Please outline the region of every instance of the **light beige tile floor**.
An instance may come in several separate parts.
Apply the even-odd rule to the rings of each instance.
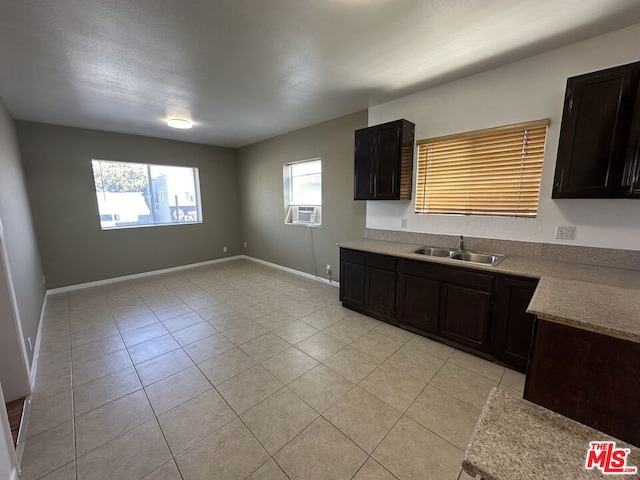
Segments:
[[[23,479],[76,480],[120,478],[128,480],[263,479],[423,479],[450,480],[467,479],[460,466],[464,450],[490,388],[497,386],[522,394],[525,376],[341,307],[336,288],[247,261],[242,260],[51,296],[45,314],[37,378],[23,461]]]

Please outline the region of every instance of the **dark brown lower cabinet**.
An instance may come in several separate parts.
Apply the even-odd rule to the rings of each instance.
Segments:
[[[548,321],[536,319],[534,340],[526,378],[524,398],[530,401],[634,445],[640,447],[640,349],[640,344]]]
[[[484,358],[493,358],[507,366],[523,371],[526,367],[532,330],[533,317],[525,312],[537,284],[536,280],[518,278],[460,267],[394,257],[355,250],[341,248],[340,300],[343,306],[476,354]]]
[[[395,321],[396,301],[396,272],[373,267],[366,267],[366,284],[368,287],[366,291],[366,310],[380,318]]]
[[[493,354],[497,361],[525,373],[532,338],[535,316],[526,312],[539,280],[518,277],[498,276],[496,280],[493,328]]]
[[[399,307],[399,323],[424,332],[433,333],[437,333],[438,326],[440,295],[440,282],[407,274],[402,274],[399,279],[398,297]]]
[[[492,293],[455,285],[443,284],[441,295],[440,320],[440,332],[443,337],[481,351],[490,351],[490,340],[489,336],[492,310]]]
[[[341,249],[340,280],[340,299],[344,307],[352,309],[392,323],[397,321],[396,308],[397,258],[389,256],[347,249]]]
[[[490,348],[490,330],[492,310],[492,297],[494,276],[470,270],[410,260],[402,260],[399,268],[398,297],[398,323],[415,330],[433,335],[479,352],[488,352]]]
[[[355,308],[364,309],[366,292],[365,287],[366,279],[364,262],[365,256],[364,252],[355,251],[353,250],[341,249],[340,280],[340,299],[344,304],[349,305]]]

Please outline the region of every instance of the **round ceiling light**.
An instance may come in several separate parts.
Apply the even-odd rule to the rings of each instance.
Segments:
[[[192,128],[192,123],[190,120],[171,118],[173,119],[168,119],[167,122],[168,126],[179,129],[188,129]]]

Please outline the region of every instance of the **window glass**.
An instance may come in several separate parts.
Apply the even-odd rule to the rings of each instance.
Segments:
[[[288,164],[284,164],[283,169],[284,204],[285,224],[293,224],[319,227],[322,223],[322,164],[320,158]]]
[[[291,194],[290,205],[322,205],[321,172],[321,160],[314,161],[304,162],[289,165],[290,171],[290,180],[291,184],[290,189]]]
[[[92,163],[101,229],[108,229],[160,225],[190,223],[199,223],[202,219],[200,201],[198,168],[117,162],[100,160],[93,160]]]

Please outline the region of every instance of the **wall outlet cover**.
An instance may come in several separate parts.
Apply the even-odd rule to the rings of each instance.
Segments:
[[[226,246],[224,246],[223,249],[223,253],[227,253],[228,250]]]
[[[573,240],[575,237],[575,226],[557,226],[556,229],[555,239]]]
[[[407,218],[402,218],[401,221],[401,228],[407,228],[408,222]]]

